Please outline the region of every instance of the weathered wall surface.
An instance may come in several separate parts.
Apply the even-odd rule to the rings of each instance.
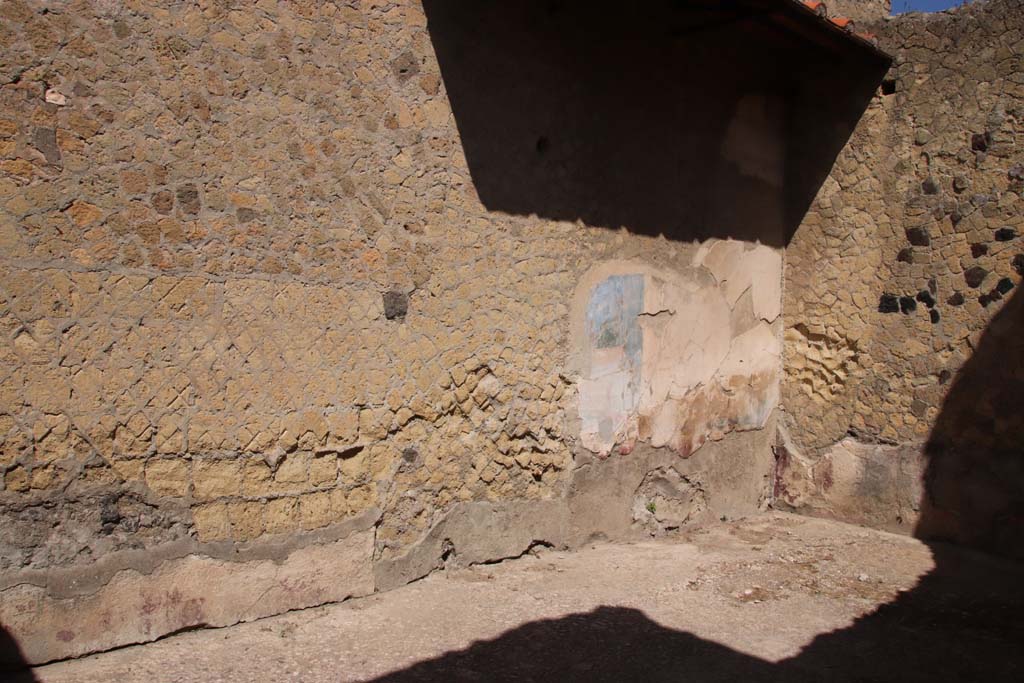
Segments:
[[[459,556],[469,563],[516,555],[538,542],[567,546],[584,538],[664,531],[704,516],[740,515],[765,504],[780,357],[781,146],[775,137],[782,112],[767,96],[725,102],[718,178],[739,178],[756,204],[720,197],[735,219],[757,216],[772,247],[731,240],[695,240],[677,225],[675,240],[548,218],[489,211],[478,197],[419,2],[283,3],[261,0],[241,9],[218,2],[10,2],[0,6],[0,619],[34,662],[147,640],[188,626],[225,624],[399,585]],[[625,336],[590,345],[628,370],[636,395],[607,430],[602,424],[608,404],[590,390],[596,356],[584,354],[586,312],[601,307],[605,263],[644,286],[644,297],[607,308]],[[694,218],[694,235],[714,234],[715,213]]]
[[[865,27],[871,22],[876,21],[889,15],[891,11],[891,0],[830,0],[824,3],[830,17],[844,17],[853,20],[858,31]]]
[[[783,462],[777,501],[801,510],[979,544],[994,550],[1019,554],[1024,484],[1021,462],[1022,422],[1016,409],[1024,395],[1024,355],[1021,351],[1022,318],[1018,290],[1024,268],[1021,133],[1024,105],[1024,7],[1018,0],[990,0],[944,14],[899,16],[870,27],[895,59],[890,76],[839,159],[787,251],[784,304],[786,322],[783,397],[786,430],[780,443]]]
[[[780,317],[781,254],[769,247],[734,241],[718,241],[697,251],[692,266],[659,271],[643,264],[615,261],[605,263],[584,276],[576,296],[574,321],[579,379],[580,441],[587,450],[607,455],[616,445],[627,454],[639,439],[657,447],[667,446],[686,457],[710,438],[720,439],[734,429],[762,429],[777,403],[780,348],[778,329],[771,327]]]

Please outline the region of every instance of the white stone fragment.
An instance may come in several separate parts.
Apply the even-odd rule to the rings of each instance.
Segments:
[[[45,91],[45,100],[46,102],[60,106],[64,106],[68,103],[66,97],[61,93],[52,88]]]

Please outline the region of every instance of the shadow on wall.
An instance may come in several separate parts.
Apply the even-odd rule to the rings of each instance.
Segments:
[[[1024,558],[1024,412],[1024,296],[1018,291],[990,321],[973,354],[956,375],[925,447],[927,462],[920,520],[915,533],[922,538],[937,538],[970,544],[998,554]]]
[[[37,679],[27,667],[28,665],[17,642],[0,623],[0,680],[10,683],[35,683]]]
[[[616,3],[570,0],[484,2],[424,0],[428,27],[476,190],[487,210],[562,220],[581,220],[590,225],[682,240],[730,237],[782,247],[789,239],[878,86],[889,64],[882,56],[822,26],[794,3],[775,0],[658,0],[642,3]]]

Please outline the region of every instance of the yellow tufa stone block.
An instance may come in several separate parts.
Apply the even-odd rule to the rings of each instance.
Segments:
[[[235,496],[240,493],[242,482],[241,471],[241,463],[237,460],[199,460],[194,463],[192,472],[193,496],[196,500],[206,501],[229,496]]]
[[[309,468],[309,475],[310,483],[314,486],[322,486],[335,483],[337,479],[338,468],[336,455],[332,453],[315,457],[311,460]]]
[[[4,488],[9,491],[20,492],[26,492],[29,488],[29,484],[26,470],[22,466],[18,466],[8,471],[7,471],[4,477]]]
[[[103,211],[98,207],[92,204],[76,199],[66,211],[68,215],[79,228],[97,222],[103,215]]]
[[[376,505],[377,501],[374,484],[369,484],[352,489],[346,496],[348,513],[354,515],[364,511]]]
[[[258,502],[235,502],[227,504],[227,514],[231,527],[231,539],[238,541],[247,540],[258,537],[263,531],[262,505]]]
[[[50,465],[45,467],[33,469],[31,479],[31,489],[47,489],[54,485],[57,481],[57,469]]]
[[[332,517],[336,520],[343,520],[349,513],[347,497],[347,491],[341,488],[337,488],[328,492],[332,513]]]
[[[340,459],[339,467],[343,481],[351,483],[362,479],[369,471],[369,456],[367,448],[363,448],[358,451]]]
[[[359,415],[353,411],[346,411],[327,414],[326,419],[328,431],[327,447],[333,449],[340,449],[355,443],[358,437]]]
[[[231,526],[228,516],[226,503],[214,503],[198,506],[192,509],[194,523],[198,539],[203,542],[223,540],[231,537]]]
[[[142,459],[130,459],[126,460],[113,460],[111,464],[116,473],[125,481],[138,481],[144,479],[144,471],[146,460]]]
[[[183,497],[188,493],[189,479],[188,462],[183,460],[169,459],[151,460],[146,466],[145,473],[146,484],[156,495],[165,496]]]
[[[374,409],[365,409],[359,412],[359,428],[361,436],[365,439],[376,440],[386,438],[388,433],[391,421],[391,412],[386,408],[378,408]]]
[[[298,498],[299,514],[299,520],[302,527],[306,529],[313,529],[322,527],[331,523],[334,519],[331,502],[330,493],[325,491],[303,495]]]
[[[270,500],[263,508],[263,525],[266,533],[280,533],[290,531],[297,527],[297,507],[296,498],[286,497]]]
[[[248,458],[241,467],[241,494],[247,496],[261,496],[271,494],[274,488],[271,468],[261,458]]]
[[[279,465],[274,478],[276,482],[286,484],[306,484],[309,479],[310,462],[312,458],[311,454],[306,452],[298,452],[289,454],[283,459]]]
[[[137,170],[130,170],[121,172],[121,182],[125,192],[129,194],[142,194],[148,191],[149,185],[149,176],[145,171]]]

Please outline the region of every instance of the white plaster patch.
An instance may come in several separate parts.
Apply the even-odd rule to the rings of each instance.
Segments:
[[[699,254],[697,263],[708,269],[723,288],[727,304],[732,308],[746,290],[751,289],[752,299],[755,317],[770,322],[778,318],[781,312],[782,257],[779,252],[765,245],[752,245],[732,240],[724,240],[713,243]]]
[[[671,310],[670,315],[662,314],[643,318],[640,322],[643,332],[642,385],[639,408],[643,414],[652,414],[656,408],[668,398],[679,398],[693,387],[710,381],[729,350],[730,336],[729,309],[717,286],[697,286],[696,282],[677,277],[671,279],[652,277],[646,312]]]
[[[693,265],[704,267],[713,277],[695,269],[672,273],[640,262],[613,261],[592,269],[579,284],[574,301],[573,325],[579,386],[580,439],[586,449],[608,455],[618,444],[627,452],[636,439],[648,440],[655,447],[670,446],[686,456],[709,439],[719,439],[730,430],[762,428],[778,402],[780,345],[777,334],[767,322],[778,318],[781,294],[781,256],[769,247],[733,241],[717,241],[699,249]],[[744,322],[742,334],[734,331],[733,307],[744,291],[751,290],[755,319]]]
[[[723,377],[746,376],[775,370],[780,353],[780,344],[777,336],[766,323],[760,322],[754,327],[733,339],[729,353],[718,369],[718,374]]]
[[[47,89],[44,94],[44,98],[46,102],[60,106],[64,106],[68,103],[66,97],[58,91],[54,89]]]

